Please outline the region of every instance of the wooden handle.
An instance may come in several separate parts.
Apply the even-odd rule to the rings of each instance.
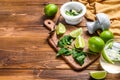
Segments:
[[[44,21],[45,26],[51,31],[53,31],[55,27],[55,24],[52,20],[48,19]]]

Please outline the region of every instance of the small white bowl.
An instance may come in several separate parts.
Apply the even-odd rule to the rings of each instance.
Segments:
[[[84,16],[86,12],[86,8],[82,3],[78,2],[69,2],[65,3],[61,6],[60,11],[61,14],[64,18],[66,22],[67,23],[73,25],[75,25],[81,22],[82,20],[83,15]],[[70,16],[65,14],[66,10],[71,10],[69,9],[73,9],[77,11],[82,10],[82,11],[79,15],[75,16]]]

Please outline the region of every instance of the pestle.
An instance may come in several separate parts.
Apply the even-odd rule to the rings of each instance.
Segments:
[[[108,16],[109,15],[107,15],[103,13],[99,13],[97,14],[96,15],[96,19],[98,19],[94,22],[88,22],[86,23],[88,30],[89,33],[92,34],[97,30],[99,29],[104,30],[105,30],[109,29],[110,25],[110,20]]]

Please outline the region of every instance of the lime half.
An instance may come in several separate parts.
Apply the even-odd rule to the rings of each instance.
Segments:
[[[83,37],[79,35],[80,36],[76,37],[75,42],[75,47],[78,48],[84,48],[85,46],[85,42]]]
[[[62,34],[63,34],[67,31],[66,30],[65,26],[61,23],[59,23],[56,28],[56,31],[57,35]]]
[[[74,38],[75,38],[80,35],[82,34],[82,28],[78,28],[80,29],[72,30],[74,31],[70,32],[70,36]]]
[[[90,74],[91,77],[95,79],[104,79],[106,76],[107,72],[105,71],[91,71]]]

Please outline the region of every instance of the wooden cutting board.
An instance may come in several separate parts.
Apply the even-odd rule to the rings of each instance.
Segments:
[[[99,58],[99,54],[95,55],[93,54],[87,53],[87,55],[85,59],[84,64],[81,66],[75,61],[71,55],[70,56],[66,56],[62,55],[62,57],[69,65],[70,66],[75,70],[81,70],[85,68],[91,64],[97,59]],[[59,39],[57,36],[55,31],[54,31],[55,23],[52,21],[48,19],[49,20],[45,20],[44,23],[47,28],[51,31],[53,31],[55,32],[51,32],[49,38],[48,36],[48,41],[51,46],[56,50],[54,51],[58,51],[60,49],[57,45],[57,43]],[[89,50],[88,47],[88,40],[90,36],[87,31],[87,29],[84,25],[82,28],[83,29],[83,33],[82,36],[84,37],[85,41],[85,46],[84,51],[88,51]],[[66,26],[67,30],[65,34],[63,35],[67,35],[68,34],[73,30],[77,29],[79,27],[73,26]]]

